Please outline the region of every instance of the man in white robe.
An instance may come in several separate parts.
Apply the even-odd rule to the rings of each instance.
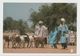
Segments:
[[[41,47],[44,47],[44,43],[46,42],[43,41],[47,41],[48,33],[47,27],[43,25],[43,23],[44,22],[40,21],[39,22],[35,27],[35,38],[37,39],[36,43],[37,41],[37,45],[38,47],[39,43],[41,43]]]

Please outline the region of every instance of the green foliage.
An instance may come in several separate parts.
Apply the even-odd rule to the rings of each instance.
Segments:
[[[22,19],[18,20],[12,20],[14,19],[10,17],[6,17],[8,18],[4,19],[3,26],[4,30],[3,28],[4,31],[8,30],[12,30],[10,31],[15,30],[17,30],[21,33],[19,34],[23,34],[29,30],[29,28],[26,21],[20,20]]]
[[[5,19],[4,20],[3,26],[4,30],[9,30],[10,29],[11,31],[12,27],[13,19],[10,17],[8,17]]]
[[[36,12],[36,11],[31,14],[31,18],[32,16],[31,20],[33,21],[34,25],[40,20],[42,20],[46,26],[47,26],[49,31],[53,30],[54,28],[60,24],[60,18],[62,18],[62,17],[66,19],[66,22],[68,25],[72,23],[76,22],[76,13],[77,7],[76,9],[76,4],[70,3],[71,4],[65,3],[54,3],[50,5],[46,5],[48,4],[42,6],[39,8],[39,12]]]

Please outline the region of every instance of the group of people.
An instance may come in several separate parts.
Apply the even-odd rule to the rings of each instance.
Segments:
[[[29,34],[23,35],[10,35],[9,37],[14,37],[12,36],[18,37],[20,38],[15,38],[17,43],[20,43],[21,40],[23,43],[27,41],[29,46],[29,43],[31,47],[33,40],[35,43],[34,44],[36,48],[41,47],[43,48],[44,47],[48,44],[49,45],[53,48],[57,48],[57,44],[60,43],[63,49],[66,49],[69,42],[73,45],[74,45],[75,39],[74,40],[76,32],[75,34],[73,31],[69,31],[67,24],[65,23],[65,19],[63,18],[60,19],[61,23],[60,22],[59,26],[54,27],[54,30],[51,30],[49,34],[48,29],[44,24],[43,21],[39,21],[35,26],[35,33],[30,35]],[[8,42],[8,44],[10,40],[8,39],[6,39]],[[15,42],[14,40],[12,45],[14,45],[14,41]],[[24,38],[27,37],[26,39]],[[70,37],[70,38],[69,39],[69,37]],[[10,38],[10,39],[11,39],[12,38]]]
[[[68,30],[69,32],[67,24],[65,23],[65,19],[63,18],[61,18],[61,22],[59,26],[55,27],[55,30],[50,32],[48,35],[48,30],[46,26],[44,24],[43,26],[43,21],[39,21],[37,25],[35,27],[35,38],[39,41],[40,40],[41,42],[41,44],[40,41],[39,43],[38,43],[37,41],[38,45],[40,45],[38,44],[40,43],[41,45],[41,47],[45,47],[43,46],[47,43],[48,44],[53,48],[57,48],[57,42],[59,41],[60,41],[62,48],[65,49],[67,48],[68,40],[69,35],[68,37]],[[57,34],[59,36],[59,40],[57,41]]]
[[[59,26],[55,28],[55,31],[52,31],[49,36],[49,41],[48,41],[50,45],[51,43],[51,47],[57,48],[56,43],[57,45],[57,40],[56,36],[59,35],[60,39],[60,43],[61,43],[63,49],[67,48],[67,39],[68,35],[67,37],[68,31],[68,27],[65,23],[65,19],[63,18],[61,18],[61,22]]]

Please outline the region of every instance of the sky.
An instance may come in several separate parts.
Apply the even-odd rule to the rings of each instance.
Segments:
[[[38,11],[39,7],[40,7],[45,3],[4,3],[3,8],[3,18],[5,19],[7,17],[11,17],[16,20],[20,19],[24,19],[23,20],[28,22],[29,25],[33,24],[30,22],[29,21],[28,19],[30,19],[30,16],[33,11]]]

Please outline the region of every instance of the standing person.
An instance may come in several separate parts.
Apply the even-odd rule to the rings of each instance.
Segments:
[[[73,45],[74,45],[75,41],[75,35],[74,31],[70,31],[70,36],[69,34],[70,38],[70,44]]]
[[[43,21],[39,21],[37,25],[35,27],[35,35],[36,39],[35,37],[35,44],[37,48],[39,45],[40,43],[42,48],[43,47],[44,47],[45,40],[47,37],[47,32],[48,34],[47,30],[48,31],[46,26],[43,25]]]
[[[62,32],[61,33],[60,42],[62,46],[63,49],[67,48],[67,39],[66,34],[68,34],[68,27],[65,23],[65,19],[63,18],[61,18],[61,23],[58,28],[58,31]]]

